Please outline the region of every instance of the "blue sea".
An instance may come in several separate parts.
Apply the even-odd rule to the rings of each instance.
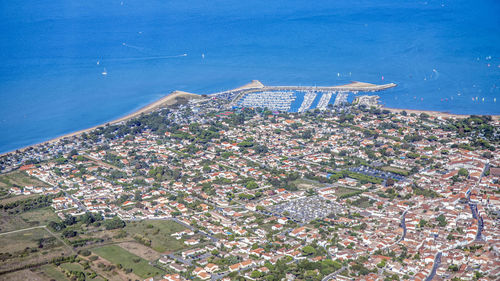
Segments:
[[[234,88],[256,79],[268,85],[338,85],[352,80],[376,83],[397,83],[398,87],[378,94],[385,105],[391,107],[442,111],[466,114],[500,114],[500,0],[456,0],[424,1],[412,0],[258,1],[190,0],[137,1],[123,0],[48,1],[38,0],[12,1],[0,0],[0,152],[5,152],[109,121],[133,111],[174,90],[182,90],[201,94]]]

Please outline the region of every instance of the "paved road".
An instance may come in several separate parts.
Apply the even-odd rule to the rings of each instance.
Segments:
[[[490,167],[489,163],[486,163],[480,176],[474,187],[471,187],[471,192],[469,193],[467,198],[469,202],[469,207],[470,207],[473,218],[477,220],[477,225],[478,225],[476,234],[475,241],[482,241],[483,239],[482,235],[482,231],[484,227],[484,224],[482,216],[479,213],[477,209],[477,204],[470,201],[470,195],[471,195],[474,188],[478,186],[486,172],[489,168]]]
[[[435,257],[434,264],[430,274],[429,275],[425,280],[426,281],[431,281],[434,277],[436,273],[437,269],[439,266],[441,262],[441,260],[442,252],[438,252]]]
[[[186,264],[190,266],[192,266],[192,262],[190,260],[184,259],[182,257],[172,254],[167,254],[168,257],[176,260],[182,263]]]
[[[217,273],[212,274],[211,279],[213,281],[215,281],[221,279],[231,273],[230,271],[225,271],[227,272]],[[259,265],[251,265],[253,266],[246,267],[239,270],[237,271],[240,272],[245,271],[251,269],[252,269],[258,266]]]
[[[403,229],[403,234],[400,240],[399,241],[405,240],[404,239],[406,235],[407,231],[405,223],[405,216],[408,210],[405,210],[403,213],[401,223],[401,225]]]

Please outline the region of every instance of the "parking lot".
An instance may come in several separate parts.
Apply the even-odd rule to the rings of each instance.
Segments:
[[[332,213],[337,213],[341,211],[341,206],[335,202],[329,202],[321,197],[319,196],[310,196],[272,206],[267,209],[272,214],[286,217],[295,221],[305,223],[317,219],[326,217]]]

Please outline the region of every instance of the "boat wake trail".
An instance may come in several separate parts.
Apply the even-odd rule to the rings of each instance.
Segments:
[[[132,45],[126,44],[128,43],[123,42],[122,45],[126,47],[134,49],[140,51],[144,51],[145,48],[144,47],[140,47]]]
[[[119,58],[107,59],[104,61],[111,62],[117,62],[136,61],[156,60],[169,59],[174,58],[187,57],[187,55],[185,52],[184,54],[168,56],[159,56],[143,57],[139,57]]]

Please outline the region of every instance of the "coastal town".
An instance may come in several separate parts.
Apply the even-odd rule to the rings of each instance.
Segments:
[[[0,159],[0,244],[0,276],[0,280],[268,280],[498,280],[500,276],[500,153],[500,120],[494,116],[461,116],[387,109],[378,105],[377,96],[359,94],[352,104],[347,102],[347,94],[360,88],[316,88],[304,90],[294,113],[290,110],[300,88],[267,88],[254,81],[251,85],[237,90],[202,96],[178,96],[175,103],[149,108],[147,112],[84,132],[3,155]]]

